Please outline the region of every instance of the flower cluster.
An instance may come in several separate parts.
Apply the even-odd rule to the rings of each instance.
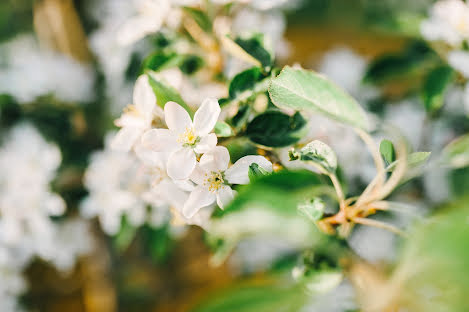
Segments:
[[[165,221],[163,217],[172,212],[175,222],[205,226],[215,203],[222,209],[234,198],[235,194],[230,185],[249,183],[249,165],[256,163],[268,172],[272,172],[272,164],[262,156],[245,156],[229,167],[230,157],[227,147],[217,145],[217,136],[213,131],[219,117],[221,110],[217,100],[213,98],[205,99],[192,119],[188,111],[175,102],[167,102],[162,110],[157,104],[157,99],[150,86],[147,76],[139,76],[134,91],[134,104],[129,106],[115,124],[122,127],[116,135],[108,139],[105,150],[94,154],[85,176],[85,183],[91,194],[82,204],[82,213],[88,217],[99,216],[103,229],[109,234],[116,234],[120,228],[122,216],[126,216],[132,225],[137,226],[147,222],[155,226]],[[148,215],[147,206],[152,207]]]
[[[424,21],[421,25],[421,32],[425,39],[436,44],[443,43],[446,46],[435,50],[444,52],[443,57],[447,59],[449,65],[459,72],[468,80],[469,78],[469,52],[468,48],[469,40],[469,3],[462,0],[441,0],[434,5],[431,11],[431,15],[429,19]],[[464,94],[464,103],[466,112],[469,112],[469,83],[465,85]]]
[[[51,191],[50,183],[55,177],[56,171],[61,162],[61,155],[59,150],[56,146],[45,141],[35,128],[27,124],[20,124],[13,128],[0,149],[0,170],[2,174],[0,178],[0,278],[2,282],[0,286],[0,310],[5,311],[17,311],[15,298],[25,290],[26,285],[21,276],[22,272],[33,259],[37,256],[53,265],[60,270],[65,271],[72,269],[78,256],[82,255],[88,252],[92,246],[92,240],[88,229],[88,225],[81,220],[71,220],[60,223],[51,221],[51,217],[63,215],[66,209],[64,200],[57,194]],[[80,236],[80,240],[75,239]]]

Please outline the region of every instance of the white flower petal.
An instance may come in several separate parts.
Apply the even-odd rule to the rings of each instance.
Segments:
[[[197,186],[191,193],[185,204],[182,211],[184,216],[187,218],[191,218],[202,208],[210,205],[216,201],[216,195],[203,186]]]
[[[197,164],[190,177],[190,180],[194,182],[195,184],[200,185],[204,183],[205,175],[206,172],[200,166],[200,164]]]
[[[213,98],[206,98],[203,102],[199,109],[197,111],[194,116],[194,130],[198,136],[204,136],[211,132],[215,126],[221,111],[219,104],[217,100]]]
[[[157,104],[157,100],[152,88],[149,83],[147,75],[140,75],[136,81],[133,93],[133,103],[136,107],[138,111],[142,113],[147,119],[152,119],[153,111]]]
[[[130,151],[130,150],[133,146],[142,133],[142,132],[141,128],[129,127],[125,127],[121,129],[120,129],[112,141],[111,146],[112,149],[120,151]]]
[[[193,171],[196,165],[196,158],[194,153],[192,149],[188,148],[182,148],[182,149],[174,151],[170,156],[168,160],[167,167],[167,172],[170,177],[175,180],[183,180],[189,178]]]
[[[212,133],[205,136],[201,137],[200,141],[197,144],[194,149],[196,152],[200,154],[205,153],[209,151],[217,145],[217,138],[216,134]]]
[[[256,156],[252,155],[250,156],[245,156],[240,159],[228,169],[225,173],[225,179],[231,184],[249,184],[249,175],[248,177],[249,166],[253,163],[257,163],[261,167],[270,173],[272,170],[272,163],[262,156]]]
[[[155,32],[160,28],[162,23],[162,19],[157,19],[150,17],[144,17],[138,16],[128,20],[126,23],[124,23],[117,33],[117,42],[121,45],[129,45],[143,38],[148,34]]]
[[[183,107],[178,104],[174,102],[167,102],[164,107],[165,119],[167,125],[169,129],[177,133],[181,133],[187,128],[192,126],[192,122],[190,117],[187,111]]]
[[[200,166],[205,172],[220,171],[225,171],[228,167],[229,162],[230,160],[230,156],[227,148],[223,146],[216,146],[208,152],[203,155],[200,160]]]
[[[229,186],[225,185],[217,192],[217,203],[220,208],[223,209],[232,201],[235,195],[234,191]]]
[[[147,131],[143,134],[141,142],[143,147],[151,150],[157,152],[171,152],[176,150],[181,147],[177,142],[177,138],[175,134],[171,131],[167,129],[152,129]]]

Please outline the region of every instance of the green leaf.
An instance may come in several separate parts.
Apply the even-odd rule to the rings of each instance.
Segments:
[[[315,222],[321,219],[324,213],[326,207],[324,201],[319,198],[314,198],[314,199],[301,203],[298,206],[298,210],[312,221]]]
[[[184,7],[183,9],[185,13],[187,13],[197,24],[204,32],[208,33],[212,32],[212,23],[208,15],[204,12],[202,10],[190,7]]]
[[[468,196],[443,207],[438,208],[439,213],[416,226],[405,243],[400,263],[395,272],[399,277],[400,292],[395,299],[412,298],[402,308],[409,310],[416,311],[469,311],[469,299],[467,295],[469,291],[469,251],[467,247],[469,242],[468,217],[469,213]],[[430,290],[437,296],[428,296],[428,292],[421,292],[422,288]]]
[[[383,55],[375,59],[368,67],[363,80],[364,82],[378,85],[399,79],[411,79],[416,80],[415,78],[425,67],[428,62],[432,62],[437,59],[432,51],[425,43],[419,42],[414,42],[401,53]]]
[[[323,168],[328,172],[333,173],[337,170],[337,157],[334,151],[326,144],[318,140],[314,140],[306,145],[299,151],[298,156],[301,161],[311,161],[317,164]]]
[[[179,65],[180,70],[184,73],[188,75],[194,74],[196,72],[204,65],[204,62],[202,58],[196,55],[186,55],[183,59],[181,63]]]
[[[407,166],[408,170],[409,170],[417,168],[425,163],[431,154],[431,152],[416,152],[409,154],[407,157]],[[394,170],[399,160],[396,160],[387,166],[386,170],[390,172]]]
[[[306,303],[307,295],[300,285],[281,286],[280,283],[264,283],[260,285],[248,285],[240,286],[214,294],[211,298],[194,309],[190,310],[192,312],[268,312],[278,311],[291,312],[299,311],[301,307]]]
[[[253,67],[238,74],[234,77],[230,83],[229,88],[229,97],[233,100],[240,94],[247,90],[253,89],[257,82],[261,80],[263,77],[261,69],[258,67]]]
[[[219,137],[229,137],[234,135],[232,134],[234,134],[232,129],[227,123],[222,121],[218,121],[215,126],[215,127],[214,131],[218,138]]]
[[[158,51],[151,54],[144,60],[143,65],[143,70],[148,69],[154,71],[158,71],[173,67],[179,66],[182,60],[182,55],[179,55],[173,52],[171,53],[166,53]]]
[[[287,242],[293,246],[300,248],[310,247],[321,240],[322,236],[312,223],[299,215],[297,208],[298,204],[308,198],[318,196],[325,193],[334,193],[330,186],[324,185],[321,176],[309,171],[289,171],[285,170],[256,178],[250,184],[238,187],[238,194],[230,204],[223,210],[217,210],[207,231],[212,242],[217,242],[222,248],[222,252],[218,253],[216,258],[212,258],[213,264],[221,263],[238,242],[245,238],[261,234],[270,235]],[[220,240],[224,243],[219,244]]]
[[[268,111],[255,117],[248,125],[246,132],[249,139],[253,142],[264,146],[273,147],[283,147],[291,145],[299,141],[304,133],[306,122],[303,118],[300,113],[296,113],[291,117],[279,111]]]
[[[381,155],[385,162],[387,166],[388,166],[396,160],[395,150],[392,142],[388,140],[382,140],[380,144],[379,150],[381,154]]]
[[[444,100],[444,95],[446,90],[448,86],[453,80],[454,76],[454,72],[452,68],[446,65],[443,65],[433,69],[427,76],[424,82],[423,88],[421,92],[422,97],[425,107],[428,112],[433,112],[441,108],[443,104]]]
[[[132,242],[137,232],[137,228],[131,225],[126,219],[127,218],[123,218],[121,223],[121,227],[118,233],[113,237],[113,241],[115,246],[118,251],[122,252],[126,250]]]
[[[188,55],[174,53],[174,52],[167,53],[158,51],[151,54],[144,60],[143,65],[143,70],[161,71],[167,69],[176,67],[180,68],[182,72],[189,75],[197,71],[203,64],[203,60],[199,56],[195,55],[187,54]]]
[[[441,157],[443,164],[448,165],[453,168],[461,168],[469,166],[469,133],[459,137],[451,142],[443,149]]]
[[[275,105],[281,108],[287,108],[302,111],[302,110],[314,113],[319,113],[336,120],[347,124],[367,130],[369,126],[366,114],[357,102],[343,90],[323,76],[312,71],[301,69],[296,69],[286,66],[276,78],[272,79],[269,91],[272,101]]]
[[[249,167],[248,175],[251,182],[260,177],[262,177],[270,174],[270,173],[256,163],[252,163]]]
[[[261,67],[266,71],[270,71],[273,65],[274,54],[271,50],[267,48],[265,42],[263,34],[258,33],[251,35],[247,36],[243,36],[237,37],[233,39],[227,36],[222,39],[224,45],[228,52],[239,58],[256,66]]]
[[[177,103],[183,107],[192,117],[193,113],[189,106],[188,106],[177,91],[173,88],[157,80],[149,74],[148,75],[150,84],[156,96],[157,100],[157,105],[163,108],[167,102],[172,101]]]

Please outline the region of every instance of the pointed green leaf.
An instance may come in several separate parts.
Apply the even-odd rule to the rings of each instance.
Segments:
[[[163,108],[167,102],[172,101],[177,103],[183,107],[192,117],[193,113],[189,106],[188,106],[177,91],[173,88],[157,80],[149,74],[148,75],[150,84],[156,96],[157,100],[157,105]]]
[[[272,79],[269,91],[272,101],[275,105],[281,108],[287,108],[302,111],[307,111],[315,113],[319,113],[336,120],[365,130],[369,128],[368,120],[364,111],[356,101],[342,89],[330,81],[325,77],[315,72],[303,69],[296,69],[286,66],[276,78]]]
[[[452,68],[446,65],[442,65],[432,70],[425,79],[422,91],[422,97],[425,107],[428,112],[433,112],[441,108],[443,104],[445,92],[448,86],[453,80],[454,76],[454,72]]]

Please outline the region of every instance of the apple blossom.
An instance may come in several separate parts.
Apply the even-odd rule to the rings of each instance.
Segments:
[[[202,156],[198,165],[191,176],[191,180],[197,184],[184,205],[183,212],[185,217],[190,218],[196,214],[202,207],[205,207],[217,202],[218,206],[223,209],[234,197],[235,193],[230,186],[232,184],[249,184],[249,167],[252,163],[256,163],[268,172],[272,172],[272,163],[262,156],[255,155],[242,157],[229,168],[230,156],[227,148],[221,146],[217,146]]]
[[[175,180],[183,180],[188,178],[193,171],[196,165],[196,154],[201,154],[207,152],[217,144],[217,138],[214,133],[210,133],[214,128],[221,110],[216,99],[212,98],[207,98],[202,104],[195,114],[193,122],[187,111],[178,104],[174,102],[167,102],[164,109],[165,120],[169,129],[152,129],[146,132],[142,138],[142,144],[156,152],[170,152],[167,164],[167,172],[170,177]]]
[[[155,118],[162,115],[162,110],[156,105],[156,97],[149,83],[147,75],[142,75],[137,79],[134,90],[133,97],[133,104],[128,106],[127,107],[121,117],[115,121],[115,124],[121,128],[113,140],[112,145],[113,149],[124,151],[129,151],[140,138],[143,133],[150,128]]]

